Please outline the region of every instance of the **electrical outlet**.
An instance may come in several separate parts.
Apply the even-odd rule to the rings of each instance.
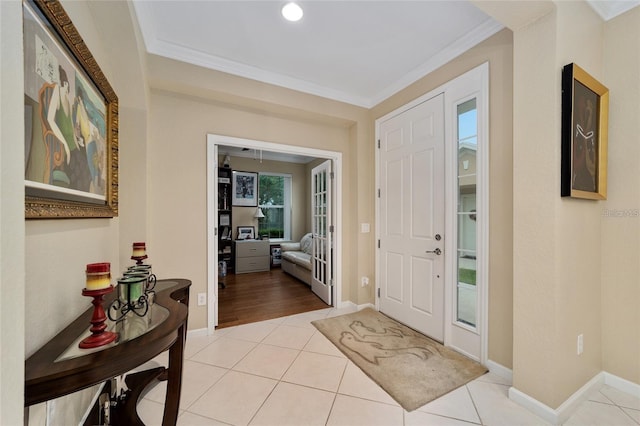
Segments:
[[[361,286],[364,287],[368,285],[369,285],[369,278],[365,276],[364,275],[361,279]]]
[[[583,334],[579,334],[577,338],[577,355],[581,355],[583,353],[584,349],[584,345]]]
[[[198,293],[198,306],[205,306],[207,302],[206,299],[206,293]]]

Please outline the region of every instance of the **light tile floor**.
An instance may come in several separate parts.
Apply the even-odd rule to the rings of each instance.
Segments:
[[[219,425],[260,425],[279,426],[336,425],[355,426],[396,425],[403,426],[426,425],[460,426],[479,425],[546,425],[545,421],[508,399],[509,383],[497,375],[489,373],[412,412],[405,411],[385,392],[331,344],[310,322],[314,320],[346,313],[335,309],[326,309],[279,319],[218,330],[211,336],[190,336],[187,340],[178,426]],[[633,397],[609,386],[605,386],[583,403],[565,425],[575,426],[640,425],[640,398]],[[147,425],[161,425],[166,384],[160,383],[147,393],[138,406],[138,413]],[[163,354],[151,363],[166,365],[167,355]]]

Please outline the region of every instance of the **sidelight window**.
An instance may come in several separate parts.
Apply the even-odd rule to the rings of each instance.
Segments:
[[[475,328],[477,321],[477,288],[476,284],[477,258],[477,211],[476,207],[477,185],[477,164],[478,130],[476,97],[457,105],[457,141],[458,145],[457,156],[457,268],[457,321]]]

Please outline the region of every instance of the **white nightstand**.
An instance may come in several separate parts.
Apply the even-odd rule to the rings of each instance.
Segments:
[[[269,240],[234,240],[235,264],[235,274],[268,271],[270,270],[270,245]]]

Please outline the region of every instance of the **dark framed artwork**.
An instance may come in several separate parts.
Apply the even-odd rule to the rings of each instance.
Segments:
[[[232,206],[243,206],[256,207],[258,203],[258,173],[236,171],[232,171]]]
[[[562,74],[562,126],[561,185],[561,196],[597,200],[604,200],[607,196],[607,166],[609,93],[607,88],[574,63],[564,66]]]
[[[23,1],[25,147],[25,218],[85,218],[114,217],[118,215],[118,98],[80,35],[59,2],[55,0]]]
[[[253,240],[255,237],[255,228],[252,226],[238,226],[237,229],[237,240]]]

